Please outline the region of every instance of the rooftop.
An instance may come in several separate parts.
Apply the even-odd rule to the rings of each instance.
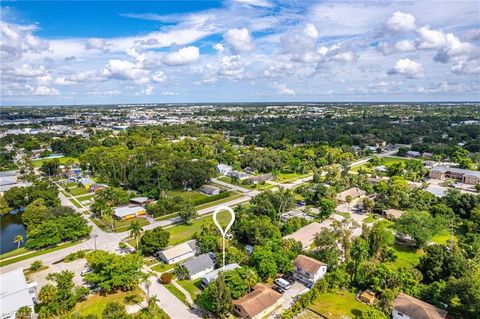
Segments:
[[[27,283],[22,269],[18,267],[18,269],[5,273],[0,274],[0,285],[1,289],[0,296],[0,308],[2,314],[8,314],[14,312],[23,306],[33,307],[34,303],[31,295],[29,291],[29,287]]]
[[[322,266],[328,265],[324,263],[313,258],[303,255],[299,255],[294,261],[295,266],[311,274],[313,274],[317,272]]]
[[[402,293],[400,293],[394,301],[393,306],[395,310],[412,318],[419,319],[444,319],[447,315],[447,311],[441,309],[418,299]]]
[[[119,217],[123,217],[140,212],[145,210],[143,207],[139,206],[126,206],[124,207],[118,207],[114,208],[114,212],[115,216]]]
[[[208,254],[203,254],[198,256],[197,256],[183,263],[182,266],[186,268],[191,276],[192,275],[193,275],[201,272],[207,270],[205,269],[214,268],[215,264],[214,263]]]
[[[162,252],[166,259],[170,260],[176,257],[184,255],[196,250],[196,241],[194,240],[190,240],[192,241],[185,242],[164,250]]]
[[[273,305],[282,298],[282,295],[264,284],[257,284],[252,292],[248,294],[237,300],[233,301],[234,305],[240,307],[252,318]]]

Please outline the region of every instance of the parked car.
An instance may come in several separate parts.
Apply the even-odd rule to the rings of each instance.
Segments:
[[[81,275],[82,277],[91,272],[92,272],[92,269],[88,268],[86,269],[84,269],[81,273]]]
[[[289,282],[282,278],[279,278],[275,279],[275,284],[280,287],[286,290],[288,290],[291,286],[291,284]]]
[[[285,273],[282,278],[287,281],[290,285],[293,285],[295,283],[295,279],[292,273]]]
[[[286,291],[284,289],[280,287],[275,285],[276,286],[274,286],[271,288],[281,294],[282,294]]]

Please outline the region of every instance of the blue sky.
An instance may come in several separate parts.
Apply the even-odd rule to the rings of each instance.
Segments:
[[[480,4],[475,1],[367,1],[309,1],[230,0],[226,1],[79,1],[33,1],[1,1],[1,105],[99,103],[281,101],[433,101],[480,100]]]

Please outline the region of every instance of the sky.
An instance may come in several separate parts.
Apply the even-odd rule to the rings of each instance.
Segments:
[[[18,105],[205,102],[374,101],[480,101],[480,1],[342,1],[260,0],[187,1],[0,1],[1,105]]]

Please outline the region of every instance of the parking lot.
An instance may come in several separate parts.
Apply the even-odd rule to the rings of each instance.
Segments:
[[[83,285],[83,278],[80,273],[86,268],[86,262],[84,258],[66,263],[62,262],[55,264],[51,265],[48,269],[34,273],[28,276],[31,281],[35,281],[39,284],[37,289],[39,289],[43,286],[49,282],[46,278],[48,273],[60,272],[63,270],[68,270],[74,272],[74,276],[73,281],[76,285]]]

